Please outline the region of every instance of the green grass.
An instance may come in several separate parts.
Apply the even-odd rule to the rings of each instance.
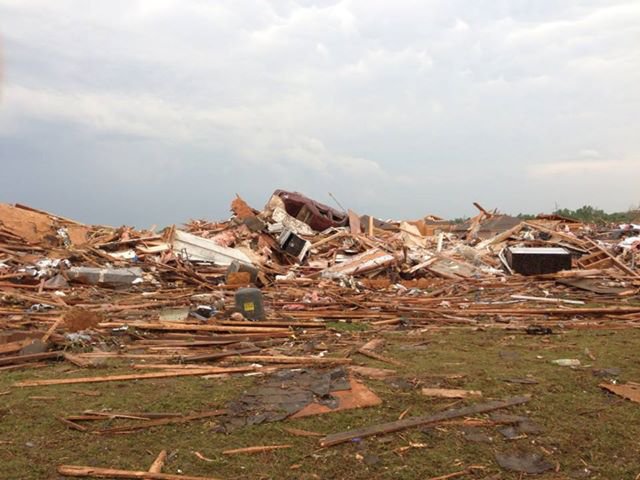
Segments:
[[[640,473],[640,404],[622,400],[597,387],[603,380],[592,375],[592,368],[621,368],[620,381],[640,381],[638,354],[640,331],[571,331],[558,335],[539,337],[497,330],[479,331],[457,329],[431,333],[402,332],[384,334],[388,344],[384,354],[403,362],[407,367],[398,370],[398,376],[416,385],[416,389],[398,388],[392,381],[365,381],[383,400],[382,406],[246,428],[227,435],[215,432],[215,419],[153,429],[125,435],[99,436],[71,430],[55,417],[80,413],[85,409],[160,412],[196,412],[222,407],[256,380],[251,378],[211,379],[183,378],[129,382],[23,388],[11,387],[14,382],[24,379],[132,373],[120,364],[93,370],[78,370],[66,364],[3,373],[0,379],[0,392],[10,391],[1,397],[0,443],[0,457],[0,479],[35,479],[56,478],[55,467],[63,463],[139,470],[146,469],[163,448],[175,453],[164,472],[225,478],[292,479],[340,478],[359,479],[424,479],[461,470],[470,465],[484,465],[486,470],[461,478],[485,478],[518,479],[520,474],[504,472],[495,464],[494,451],[515,446],[528,446],[549,452],[548,458],[559,465],[559,471],[540,475],[540,479],[578,478],[633,479]],[[484,398],[499,398],[528,393],[534,397],[530,403],[504,412],[526,415],[543,427],[543,433],[512,441],[503,440],[495,427],[473,428],[492,437],[493,443],[474,443],[464,438],[462,425],[447,425],[426,429],[415,429],[324,449],[318,448],[318,438],[294,437],[282,428],[292,427],[326,434],[396,419],[408,407],[410,416],[435,412],[453,404],[455,400],[425,398],[419,394],[419,386],[482,390]],[[293,448],[254,456],[223,456],[223,449],[285,443],[293,444]],[[551,360],[561,358],[579,358],[584,367],[575,369],[551,365]],[[353,361],[370,366],[394,368],[356,354]],[[503,379],[529,377],[540,382],[534,385],[507,383]],[[426,448],[415,448],[399,453],[393,451],[412,443],[426,444]],[[80,391],[98,391],[102,395],[94,397],[79,395]],[[208,463],[195,457],[194,450],[214,461]],[[120,420],[100,423],[100,427],[124,424]],[[32,400],[30,396],[52,396],[52,400]],[[585,347],[597,359],[592,362],[585,353]],[[463,378],[447,378],[447,374],[462,374]]]
[[[328,328],[335,330],[339,332],[350,332],[369,331],[369,325],[364,322],[338,321],[325,323]]]

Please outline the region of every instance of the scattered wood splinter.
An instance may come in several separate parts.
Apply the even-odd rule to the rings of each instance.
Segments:
[[[285,449],[293,447],[289,443],[284,445],[258,446],[227,450],[222,452],[225,455],[248,454],[253,454],[267,452],[281,449]]]

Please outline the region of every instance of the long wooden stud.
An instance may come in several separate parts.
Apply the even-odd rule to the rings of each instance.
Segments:
[[[216,410],[214,411],[201,413],[182,417],[178,417],[159,419],[144,421],[132,425],[116,427],[95,431],[91,433],[100,434],[128,433],[148,428],[159,426],[187,423],[196,420],[218,416],[225,414],[227,410]]]
[[[162,450],[154,461],[151,465],[148,471],[148,472],[153,473],[161,473],[162,469],[165,464],[167,457],[167,452],[166,450]]]
[[[373,351],[365,348],[361,348],[356,351],[363,355],[376,360],[391,364],[392,365],[401,367],[403,364],[397,360],[384,356]]]
[[[71,477],[99,478],[134,479],[157,480],[220,480],[219,478],[211,477],[201,477],[160,473],[156,473],[145,471],[134,471],[95,467],[86,466],[64,465],[60,465],[57,470],[60,475]]]
[[[254,371],[255,367],[218,368],[213,366],[211,369],[199,369],[196,371],[190,370],[178,372],[174,371],[168,372],[158,372],[142,374],[115,375],[111,376],[70,378],[64,379],[28,380],[14,383],[14,387],[25,387],[68,384],[93,383],[121,381],[166,378],[188,376],[208,375],[228,373],[244,373]]]
[[[218,332],[253,333],[265,333],[272,334],[291,333],[288,328],[260,327],[258,326],[250,327],[215,325],[187,324],[189,323],[180,324],[164,323],[134,322],[128,324],[120,322],[103,322],[98,325],[102,328],[117,328],[127,325],[131,327],[146,330],[177,331],[195,331]]]
[[[63,321],[65,317],[59,317],[50,327],[42,338],[41,341],[44,343],[46,343]]]
[[[24,355],[20,355],[8,357],[0,358],[0,366],[27,363],[39,361],[41,360],[56,359],[62,358],[63,356],[62,352],[55,352],[47,352]]]
[[[349,364],[353,361],[349,358],[316,357],[294,356],[286,356],[276,355],[272,356],[264,355],[243,355],[229,357],[224,361],[231,362],[251,362],[274,363],[297,364],[337,365]]]
[[[475,414],[484,413],[526,403],[530,401],[530,397],[526,396],[520,396],[498,401],[493,401],[485,403],[472,405],[458,409],[451,409],[431,415],[412,417],[401,420],[371,426],[339,433],[328,435],[320,440],[320,445],[323,447],[333,446],[357,438],[361,438],[390,433],[409,428],[431,424],[443,421]]]
[[[248,454],[262,453],[281,449],[285,449],[293,447],[289,444],[284,445],[258,446],[250,447],[228,450],[221,452],[225,455]]]

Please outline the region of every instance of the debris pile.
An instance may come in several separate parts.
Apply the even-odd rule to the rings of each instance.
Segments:
[[[194,220],[159,231],[85,224],[22,205],[0,205],[0,369],[36,367],[47,361],[66,361],[84,370],[113,358],[127,363],[130,374],[23,380],[16,387],[153,379],[187,376],[261,375],[264,381],[224,410],[171,418],[142,418],[142,424],[92,431],[103,434],[217,416],[224,431],[266,421],[375,405],[381,400],[356,378],[387,378],[393,371],[356,365],[359,354],[399,368],[403,364],[380,352],[380,332],[392,330],[425,330],[451,327],[508,329],[544,336],[559,328],[628,328],[640,326],[640,307],[636,301],[640,287],[640,225],[630,224],[604,229],[552,214],[525,221],[477,206],[480,213],[461,225],[430,215],[418,220],[390,221],[328,207],[298,193],[277,190],[259,211],[238,196],[232,201],[229,221]],[[530,399],[517,397],[398,421],[323,437],[322,447],[368,436],[525,403]],[[480,397],[482,392],[423,388],[424,396],[457,398]],[[72,429],[88,431],[81,422],[103,419],[98,412],[61,419]],[[350,335],[335,329],[337,324],[366,325],[366,333]],[[505,453],[498,462],[511,465],[521,460]],[[533,471],[549,468],[545,461],[535,456]],[[67,476],[87,467],[63,467]]]
[[[204,362],[268,351],[272,355],[301,356],[304,342],[287,343],[286,351],[277,348],[299,331],[318,343],[327,339],[329,322],[367,323],[377,328],[434,328],[445,325],[490,326],[501,328],[551,328],[562,322],[563,327],[598,325],[623,327],[640,321],[640,308],[631,301],[640,288],[638,225],[624,225],[604,231],[559,216],[543,215],[528,222],[477,207],[481,213],[460,226],[432,216],[412,221],[387,221],[336,210],[297,193],[276,190],[261,211],[251,207],[238,196],[231,204],[232,218],[221,222],[192,220],[182,228],[171,226],[160,232],[84,224],[21,205],[0,205],[0,272],[3,366],[9,366],[58,357],[72,346],[84,350],[74,354],[79,363],[113,356],[161,361]]]

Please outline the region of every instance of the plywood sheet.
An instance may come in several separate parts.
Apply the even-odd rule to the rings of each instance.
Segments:
[[[357,380],[350,378],[351,389],[347,390],[331,392],[331,395],[337,398],[339,402],[338,408],[332,409],[322,404],[314,403],[308,405],[289,418],[300,418],[309,416],[335,412],[352,409],[375,406],[381,404],[382,400],[373,392]]]

